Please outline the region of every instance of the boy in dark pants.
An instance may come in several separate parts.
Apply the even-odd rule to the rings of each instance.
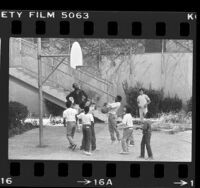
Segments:
[[[145,145],[147,150],[148,155],[148,159],[151,159],[149,160],[153,159],[153,156],[150,144],[151,134],[151,126],[150,122],[146,121],[144,121],[142,122],[143,126],[142,127],[138,127],[135,129],[142,129],[143,131],[143,135],[141,143],[141,154],[139,158],[144,158],[145,154]]]
[[[89,150],[91,150],[92,134],[92,129],[91,127],[93,123],[94,125],[94,119],[92,114],[90,113],[89,112],[89,106],[85,106],[84,108],[84,112],[78,115],[77,114],[78,119],[81,119],[82,121],[82,125],[83,123],[82,128],[83,135],[82,144],[82,149],[84,150],[84,154],[89,155],[91,155],[91,151]]]
[[[94,151],[96,150],[96,139],[94,127],[94,122],[92,122],[91,125],[91,150]],[[85,147],[86,143],[84,138],[82,141],[82,143],[80,149],[83,150],[85,150]]]
[[[96,139],[94,125],[96,123],[92,122],[91,125],[91,150],[94,151],[96,150]],[[91,113],[94,117],[93,112],[94,108],[95,110],[95,105],[91,103],[87,102],[89,103],[84,104],[86,105],[82,104],[80,105],[81,111],[80,115],[82,113],[84,113],[84,108],[85,106],[89,106],[89,113]],[[85,146],[85,140],[82,140],[82,143],[80,147],[80,150],[84,150]]]

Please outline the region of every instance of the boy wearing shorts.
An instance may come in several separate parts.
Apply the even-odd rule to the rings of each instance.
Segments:
[[[148,108],[147,108],[151,101],[149,97],[145,94],[144,93],[143,89],[140,89],[139,91],[140,95],[137,97],[137,101],[139,109],[139,112],[140,120],[143,121],[145,116],[146,116],[147,112],[148,112]]]

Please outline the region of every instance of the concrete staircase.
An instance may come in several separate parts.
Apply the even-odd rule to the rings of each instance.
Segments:
[[[65,88],[58,86],[54,86],[54,83],[50,82],[52,81],[47,81],[43,87],[43,97],[51,102],[56,104],[61,107],[65,108],[66,95],[71,91]],[[37,74],[34,73],[29,70],[28,70],[24,68],[19,67],[15,68],[9,68],[9,76],[32,87],[37,90],[38,88],[38,79]],[[107,121],[107,115],[101,113],[100,109],[97,109],[93,111],[94,117],[101,121]]]

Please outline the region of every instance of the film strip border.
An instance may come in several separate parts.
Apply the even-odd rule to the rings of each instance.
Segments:
[[[119,31],[119,27],[118,23],[114,21],[111,21],[107,23],[107,27],[106,28],[108,37],[109,36],[117,36]],[[11,33],[15,35],[19,35],[23,34],[22,26],[22,22],[17,20],[15,20],[11,22]],[[155,36],[159,36],[163,37],[163,36],[167,35],[166,30],[166,23],[164,22],[156,22],[155,25]],[[86,36],[91,36],[94,34],[95,30],[94,26],[94,22],[89,21],[85,21],[83,27],[83,34]],[[143,29],[142,27],[142,23],[140,22],[132,22],[131,32],[132,36],[142,36]],[[49,31],[46,31],[46,25],[45,21],[36,21],[35,24],[35,33],[39,35],[44,35]],[[64,35],[69,35],[70,33],[70,22],[68,21],[60,21],[59,29],[59,33],[57,34]],[[187,22],[181,22],[180,24],[179,35],[184,37],[188,37],[190,34],[190,24]]]
[[[137,185],[145,185],[145,181],[149,181],[150,178],[152,182],[149,186],[167,185],[171,187],[180,179],[184,182],[187,182],[190,186],[194,184],[194,178],[193,170],[189,164],[185,163],[170,163],[154,162],[150,163],[146,162],[142,163],[143,162],[100,162],[96,161],[90,162],[86,161],[84,162],[72,161],[68,162],[64,161],[59,162],[53,161],[32,161],[34,162],[26,161],[10,161],[8,171],[9,177],[15,179],[15,185],[22,185],[19,183],[24,181],[25,185],[40,186],[77,186],[80,180],[85,180],[91,181],[90,184],[94,186],[102,186],[115,185],[116,187],[120,187],[126,185],[129,187]],[[31,183],[27,184],[25,182],[26,178],[30,178]],[[52,180],[50,179],[52,176]]]
[[[29,36],[35,37],[39,36],[44,37],[86,37],[113,38],[117,37],[128,38],[150,38],[154,37],[159,38],[164,38],[189,39],[193,37],[196,30],[195,26],[197,17],[196,13],[172,13],[150,12],[84,12],[68,11],[66,20],[60,17],[56,18],[40,18],[40,17],[48,14],[47,10],[34,13],[37,13],[39,18],[30,18],[26,17],[7,19],[0,18],[0,24],[5,27],[0,31],[0,34],[7,35],[15,37],[31,37]],[[89,15],[85,18],[83,17],[84,13],[85,14]],[[60,11],[55,11],[56,16]],[[26,13],[29,11],[23,11]]]
[[[0,19],[0,36],[2,40],[1,44],[3,49],[8,49],[8,43],[5,47],[3,42],[8,42],[9,37],[63,37],[114,38],[152,38],[157,39],[162,38],[175,39],[195,39],[196,35],[196,22],[195,13],[172,13],[169,14],[148,12],[148,13],[140,12],[90,12],[90,18],[86,20],[70,19],[65,20],[61,19],[29,19],[25,18],[17,19]],[[114,186],[117,187],[127,186],[125,187],[148,185],[153,187],[165,185],[172,188],[174,182],[177,182],[179,179],[187,181],[191,186],[195,173],[194,154],[192,163],[180,163],[176,162],[172,163],[158,162],[114,162],[92,161],[88,162],[72,161],[16,161],[8,160],[7,155],[0,158],[6,163],[1,162],[4,171],[0,170],[0,177],[6,177],[5,182],[8,177],[12,177],[14,181],[12,185],[41,186],[82,186],[77,181],[85,178],[89,180],[97,179],[97,184],[92,186],[97,186],[106,187],[106,180],[111,179]],[[2,137],[1,141],[5,144],[2,151],[7,154],[7,138]],[[195,130],[193,125],[193,139],[192,143],[196,143],[194,134]],[[99,183],[102,178],[104,183]],[[1,129],[7,131],[7,127]],[[194,150],[195,145],[191,146]],[[193,18],[189,17],[192,14]]]

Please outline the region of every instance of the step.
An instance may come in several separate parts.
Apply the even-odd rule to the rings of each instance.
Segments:
[[[55,98],[60,101],[58,105],[60,105],[63,107],[65,107],[66,96],[70,91],[71,90],[66,91],[65,92],[63,88],[56,88],[52,86],[48,85],[44,85],[43,87],[44,97],[50,99],[49,97],[50,96],[54,97]],[[27,73],[26,75],[23,70],[18,68],[10,68],[9,70],[9,74],[17,79],[22,81],[32,86],[33,87],[38,89],[38,82],[36,78],[34,78],[30,77]],[[101,113],[100,109],[98,109],[93,112],[95,113],[93,113],[96,118],[104,122],[107,122],[107,115],[102,113]],[[52,101],[55,100],[51,98],[51,102]],[[50,95],[49,96],[45,96],[48,95]],[[57,104],[56,101],[55,103]]]

